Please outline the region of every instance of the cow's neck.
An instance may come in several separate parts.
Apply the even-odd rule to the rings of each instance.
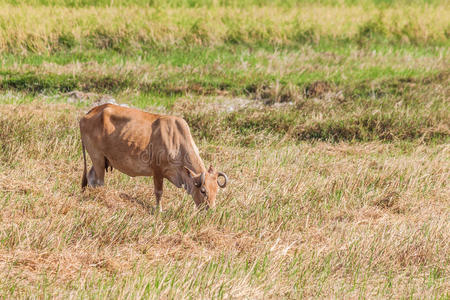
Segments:
[[[185,164],[187,165],[185,166],[191,169],[191,170],[197,174],[201,174],[202,172],[206,172],[206,169],[204,164],[201,158],[198,154],[194,153],[189,153],[187,156]]]
[[[192,171],[197,174],[200,174],[207,171],[201,158],[196,151],[192,151],[185,154],[183,164],[179,165],[178,168],[168,168],[165,177],[175,185],[179,188],[184,187],[189,194],[193,192],[194,184],[193,179],[189,177],[186,171],[185,167],[189,168]]]

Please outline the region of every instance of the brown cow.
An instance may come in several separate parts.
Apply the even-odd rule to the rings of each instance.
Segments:
[[[157,207],[161,210],[160,202],[163,191],[163,178],[167,179],[179,188],[184,187],[192,196],[197,207],[214,207],[218,186],[225,187],[228,180],[226,175],[221,172],[215,172],[212,166],[206,169],[191,135],[188,125],[182,118],[171,116],[153,114],[130,108],[111,104],[104,104],[91,109],[80,121],[80,127],[83,151],[84,169],[82,180],[82,190],[88,185],[93,186],[104,185],[104,176],[109,167],[114,168],[130,176],[153,176]],[[87,175],[85,148],[92,160],[93,166]],[[221,184],[217,178],[222,176],[225,181]]]

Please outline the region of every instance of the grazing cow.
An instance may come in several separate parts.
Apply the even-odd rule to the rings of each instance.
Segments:
[[[82,190],[87,186],[98,186],[104,184],[105,171],[114,168],[130,176],[153,176],[156,201],[157,206],[162,210],[160,202],[163,191],[163,179],[165,178],[179,188],[184,187],[193,198],[197,207],[214,207],[218,186],[224,188],[229,180],[223,172],[215,172],[212,166],[206,169],[191,135],[189,127],[183,119],[175,116],[157,115],[126,107],[110,104],[104,104],[91,109],[80,121],[80,126],[84,164],[84,170],[82,180]],[[85,148],[94,164],[87,174]],[[223,177],[224,181],[220,184],[219,177]]]

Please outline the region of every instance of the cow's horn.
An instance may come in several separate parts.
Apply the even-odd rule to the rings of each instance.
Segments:
[[[220,180],[217,180],[218,185],[222,188],[225,188],[227,184],[228,178],[226,174],[222,172],[218,172],[218,178],[221,176],[224,177],[224,183],[222,184],[218,181]]]

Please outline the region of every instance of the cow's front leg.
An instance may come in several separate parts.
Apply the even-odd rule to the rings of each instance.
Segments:
[[[163,177],[161,176],[156,175],[152,178],[154,178],[154,189],[156,200],[156,204],[157,208],[161,213],[162,211],[162,207],[161,203],[160,203],[163,192]]]

